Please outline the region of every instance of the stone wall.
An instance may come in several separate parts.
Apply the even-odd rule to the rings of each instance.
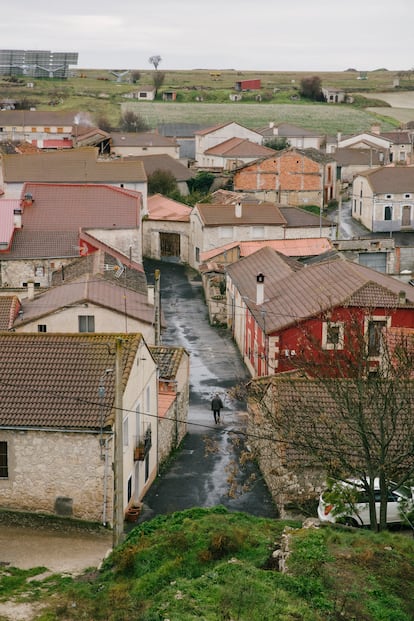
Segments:
[[[34,431],[11,431],[0,430],[0,441],[7,441],[9,473],[8,479],[0,479],[0,506],[4,508],[61,515],[89,521],[102,522],[105,513],[110,522],[113,513],[112,502],[113,479],[111,466],[112,451],[108,458],[108,464],[105,468],[105,462],[101,457],[98,434]],[[104,511],[105,484],[107,493],[107,503]]]

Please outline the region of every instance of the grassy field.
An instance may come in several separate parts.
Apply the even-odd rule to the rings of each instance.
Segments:
[[[230,619],[242,621],[336,621],[340,619],[364,621],[411,621],[414,617],[414,590],[406,587],[414,582],[414,539],[399,533],[378,533],[332,526],[316,529],[302,529],[300,524],[227,512],[222,506],[210,509],[196,508],[157,518],[140,525],[129,534],[127,541],[113,552],[100,571],[89,571],[78,577],[44,574],[44,567],[25,571],[0,566],[0,602],[10,602],[8,609],[13,613],[12,602],[36,613],[23,618],[41,621],[222,621]],[[281,573],[272,553],[279,547],[284,529],[290,525],[288,573]]]
[[[31,89],[26,86],[26,78],[17,84],[8,82],[4,77],[0,80],[0,98],[17,99],[25,98],[37,109],[69,110],[90,112],[95,121],[104,116],[114,128],[119,124],[122,110],[133,105],[136,111],[145,118],[151,128],[162,122],[191,122],[206,125],[235,120],[251,128],[264,126],[270,121],[286,121],[325,133],[335,133],[339,130],[348,133],[369,129],[371,124],[380,120],[383,131],[391,129],[399,124],[398,118],[392,117],[392,108],[376,109],[365,110],[364,106],[370,102],[359,99],[358,94],[374,98],[370,106],[381,104],[373,101],[379,97],[378,93],[390,90],[398,73],[381,70],[370,72],[365,80],[360,80],[360,73],[355,71],[345,71],[337,73],[318,73],[323,86],[335,86],[357,96],[357,105],[314,104],[300,100],[293,103],[291,97],[297,97],[301,79],[310,75],[304,72],[242,72],[230,70],[215,71],[203,70],[166,72],[164,82],[156,101],[131,103],[124,96],[152,83],[154,71],[140,70],[139,82],[133,84],[125,78],[118,82],[117,73],[104,70],[85,70],[79,69],[67,80],[35,80]],[[258,103],[254,92],[244,93],[242,102],[230,102],[229,98],[237,81],[254,77],[262,80],[262,101]],[[161,102],[162,94],[166,90],[176,90],[177,102]],[[409,79],[401,82],[401,87],[412,88]]]

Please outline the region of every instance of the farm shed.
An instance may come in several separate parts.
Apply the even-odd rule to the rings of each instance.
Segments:
[[[256,90],[260,89],[261,87],[261,80],[259,79],[251,79],[249,80],[245,80],[239,81],[235,83],[235,90],[239,91]]]

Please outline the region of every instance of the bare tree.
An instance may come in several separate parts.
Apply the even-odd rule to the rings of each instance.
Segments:
[[[155,71],[152,76],[153,82],[154,87],[156,91],[163,85],[165,78],[165,72],[159,71]]]
[[[161,56],[159,55],[154,55],[149,58],[148,62],[153,65],[155,70],[157,70],[159,65],[162,60]]]
[[[131,110],[126,110],[123,114],[121,118],[120,126],[123,131],[132,132],[146,132],[149,128],[148,124],[145,120],[141,115],[136,113]]]
[[[300,349],[295,356],[296,371],[250,381],[247,392],[250,412],[249,441],[260,464],[284,484],[295,476],[301,481],[303,492],[312,477],[320,482],[326,477],[344,481],[351,477],[360,479],[369,499],[371,529],[378,530],[386,529],[387,501],[390,487],[403,484],[414,475],[414,388],[413,371],[414,335],[396,334],[383,328],[383,332],[375,336],[381,356],[374,365],[365,334],[354,324],[343,337],[349,343],[346,348],[330,351],[316,348],[312,335],[304,334]],[[378,521],[375,508],[374,478],[379,478],[380,494],[380,512]]]

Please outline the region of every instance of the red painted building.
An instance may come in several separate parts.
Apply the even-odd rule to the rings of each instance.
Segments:
[[[265,376],[295,369],[297,358],[319,360],[337,362],[339,358],[352,358],[352,353],[356,348],[355,338],[357,333],[365,339],[370,364],[374,367],[381,361],[381,336],[383,329],[414,328],[414,288],[396,279],[371,269],[338,257],[313,263],[307,266],[282,256],[267,247],[227,267],[228,323],[245,362],[252,376]]]
[[[237,81],[235,84],[235,90],[240,91],[258,90],[261,89],[261,80],[259,79],[249,79],[251,80],[247,80]]]

